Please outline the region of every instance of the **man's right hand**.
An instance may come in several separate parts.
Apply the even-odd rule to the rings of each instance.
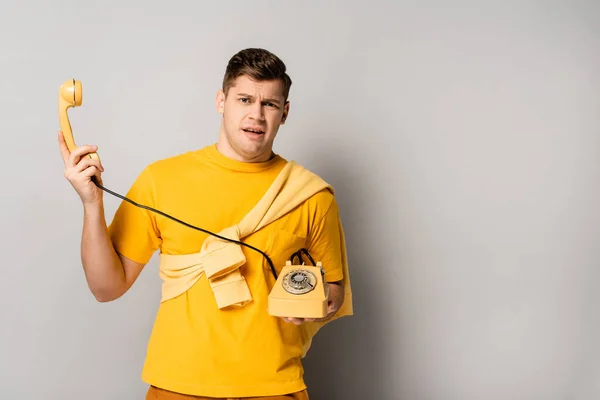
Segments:
[[[98,146],[88,145],[80,146],[72,152],[68,148],[64,138],[63,133],[59,130],[58,137],[59,146],[65,167],[64,176],[71,184],[80,197],[84,205],[98,204],[102,198],[102,190],[97,187],[91,180],[93,176],[98,184],[102,185],[101,174],[104,170],[100,161],[86,157],[87,154],[95,152]]]

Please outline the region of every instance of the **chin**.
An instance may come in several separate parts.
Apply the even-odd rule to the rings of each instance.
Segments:
[[[242,153],[246,158],[251,159],[255,159],[265,154],[266,150],[267,149],[261,148],[249,148],[247,147],[242,149]]]
[[[242,145],[239,150],[240,154],[245,158],[250,159],[248,160],[253,160],[262,156],[268,153],[270,155],[270,151],[267,146],[263,145],[259,146],[253,145]]]

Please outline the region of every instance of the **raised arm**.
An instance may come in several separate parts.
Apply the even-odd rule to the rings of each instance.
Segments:
[[[59,146],[65,167],[64,172],[65,178],[70,182],[82,201],[84,214],[81,244],[81,260],[88,285],[92,293],[98,301],[105,302],[114,300],[122,296],[134,283],[144,266],[121,255],[116,252],[110,238],[104,213],[103,192],[92,182],[92,177],[102,185],[101,174],[104,170],[100,160],[93,159],[84,156],[97,150],[96,146],[87,145],[79,147],[72,152],[70,152],[60,131],[58,137]]]

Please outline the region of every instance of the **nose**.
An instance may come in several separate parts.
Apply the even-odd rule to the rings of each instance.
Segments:
[[[250,116],[252,119],[259,120],[264,120],[264,112],[262,103],[260,101],[256,101],[252,106],[251,110],[250,111]]]

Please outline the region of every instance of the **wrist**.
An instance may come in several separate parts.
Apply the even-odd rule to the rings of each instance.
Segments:
[[[83,202],[84,215],[88,217],[94,217],[103,216],[104,214],[104,210],[102,198],[98,200],[89,202]]]

